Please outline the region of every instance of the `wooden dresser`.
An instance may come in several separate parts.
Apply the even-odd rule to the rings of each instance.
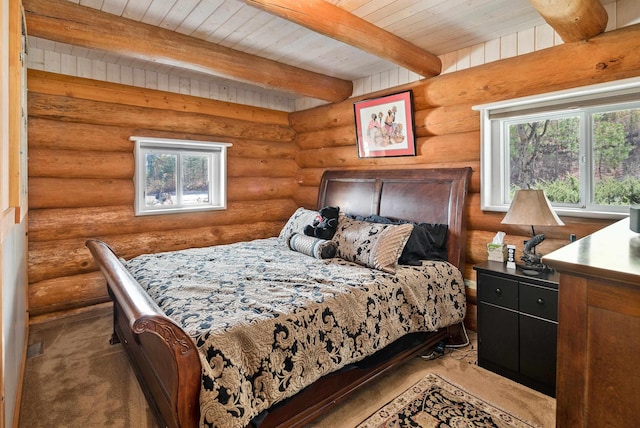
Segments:
[[[558,317],[557,382],[557,427],[633,427],[640,419],[640,311],[640,235],[630,230],[627,218],[545,256],[542,261],[560,273]]]

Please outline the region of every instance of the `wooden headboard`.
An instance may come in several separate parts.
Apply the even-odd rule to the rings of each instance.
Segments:
[[[426,169],[349,170],[328,170],[324,172],[318,194],[318,208],[326,206],[339,206],[342,211],[348,214],[366,216],[375,214],[386,217],[416,222],[448,224],[449,232],[447,243],[448,261],[457,266],[460,270],[464,270],[466,237],[466,223],[464,215],[464,209],[471,167],[460,168]]]

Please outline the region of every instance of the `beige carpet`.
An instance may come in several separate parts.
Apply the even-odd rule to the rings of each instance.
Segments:
[[[157,428],[156,424],[120,345],[109,345],[113,320],[110,309],[103,308],[83,314],[31,326],[29,339],[30,349],[26,372],[19,428],[54,427],[84,428],[90,427]],[[519,417],[532,425],[544,428],[555,426],[555,400],[476,366],[475,333],[469,332],[473,343],[470,347],[447,351],[446,356],[432,361],[417,358],[400,368],[379,377],[365,389],[315,422],[309,427],[354,427],[430,373],[438,374],[491,404]]]
[[[97,427],[156,428],[155,418],[148,408],[146,401],[121,346],[108,344],[112,330],[112,317],[110,307],[67,318],[30,326],[29,348],[19,424],[20,428],[63,428]]]

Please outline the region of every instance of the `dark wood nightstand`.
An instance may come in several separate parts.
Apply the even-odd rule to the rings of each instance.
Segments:
[[[553,272],[534,277],[525,275],[518,269],[507,269],[504,263],[490,261],[474,266],[477,273],[478,325],[478,362],[480,366],[551,396],[555,397],[558,314],[558,275]]]

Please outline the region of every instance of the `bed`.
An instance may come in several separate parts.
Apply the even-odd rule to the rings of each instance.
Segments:
[[[340,225],[360,225],[374,216],[420,224],[446,225],[446,262],[436,261],[393,266],[392,270],[366,268],[360,260],[337,257],[326,259],[291,250],[291,218],[279,237],[215,247],[184,250],[180,252],[143,255],[127,261],[121,259],[103,242],[92,239],[86,243],[107,281],[108,290],[114,305],[114,329],[111,343],[122,343],[147,399],[161,426],[178,427],[213,426],[301,426],[327,411],[376,376],[449,338],[448,328],[462,322],[465,309],[464,285],[460,271],[463,267],[466,235],[464,208],[471,168],[438,169],[330,170],[323,174],[318,195],[318,207],[337,206],[343,214]],[[194,298],[195,277],[211,276],[214,271],[220,276],[214,282],[222,286],[204,296]],[[423,278],[448,277],[453,290],[437,296],[434,304],[420,293],[436,293],[440,287]],[[407,243],[406,224],[393,224],[386,235]],[[401,287],[415,279],[424,285],[419,293]],[[337,232],[338,253],[348,251],[338,243],[348,235],[346,226]],[[296,339],[294,329],[310,332],[315,323],[319,331]],[[221,260],[236,254],[242,261],[219,264]],[[261,357],[256,349],[264,344],[273,351]],[[293,284],[303,297],[293,296],[287,287]],[[259,294],[277,296],[262,305]],[[400,299],[405,306],[388,309],[389,301],[396,305]],[[193,270],[168,269],[171,263]],[[222,351],[223,342],[237,351]],[[224,309],[217,315],[211,315],[215,306]],[[305,274],[289,270],[296,264]],[[330,329],[341,325],[340,335]],[[279,353],[284,347],[295,355]],[[248,264],[253,257],[259,260],[257,265]],[[437,315],[429,314],[433,307],[439,308]],[[274,274],[276,264],[285,270]],[[355,315],[367,312],[359,322]],[[241,289],[240,298],[232,294]],[[395,316],[406,321],[400,325]]]

